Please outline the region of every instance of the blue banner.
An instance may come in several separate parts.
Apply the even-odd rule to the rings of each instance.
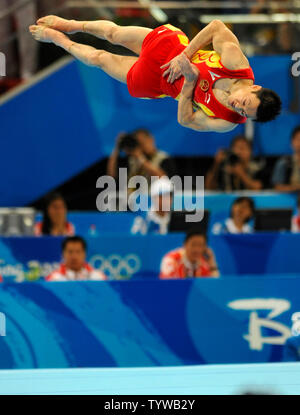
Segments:
[[[114,234],[106,234],[105,236],[85,238],[88,244],[87,261],[94,267],[102,270],[110,279],[153,278],[158,278],[161,260],[165,253],[182,245],[184,234],[175,234],[167,236],[157,235],[142,236],[138,235]],[[0,273],[6,281],[17,281],[21,282],[25,280],[35,281],[46,276],[56,268],[62,259],[61,246],[63,238],[55,237],[30,237],[26,238],[13,237],[9,238],[0,238]]]
[[[264,274],[274,274],[289,273],[300,274],[299,248],[300,238],[300,234],[282,233],[277,233],[267,233],[243,235],[235,235],[231,234],[221,235],[211,235],[209,240],[211,246],[214,250],[220,269],[222,275],[236,274],[240,275],[255,274],[261,275]]]
[[[235,278],[216,280],[92,282],[3,284],[0,288],[0,311],[5,316],[6,332],[0,338],[0,368],[21,368],[112,367],[150,366],[231,363],[277,362],[282,360],[284,344],[290,335],[290,318],[292,313],[300,309],[299,291],[300,287],[300,278],[282,276],[277,278],[243,279]]]
[[[249,235],[210,235],[208,242],[210,247],[214,250],[220,270],[222,276],[235,275],[246,276],[250,274],[260,276],[267,274],[279,275],[285,273],[300,275],[299,247],[300,243],[300,234],[280,233],[262,233]],[[166,253],[183,245],[185,235],[180,233],[165,235],[149,235],[107,234],[96,237],[85,238],[88,244],[87,259],[92,266],[102,271],[111,279],[157,279],[159,274],[161,260]],[[53,237],[21,238],[0,238],[0,273],[6,281],[35,281],[46,276],[59,265],[62,259],[61,254],[61,246],[62,238]]]

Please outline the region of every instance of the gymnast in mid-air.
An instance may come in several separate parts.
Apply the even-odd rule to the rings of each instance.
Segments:
[[[272,120],[281,112],[281,102],[279,96],[273,91],[254,84],[254,75],[247,59],[240,47],[237,37],[219,20],[213,20],[190,41],[180,29],[168,24],[153,29],[134,26],[123,27],[107,20],[86,21],[67,20],[53,15],[39,18],[36,25],[31,25],[29,29],[35,39],[42,42],[53,43],[62,48],[87,65],[98,67],[115,79],[126,84],[129,92],[133,97],[154,99],[169,96],[178,100],[178,123],[185,127],[200,131],[226,132],[232,130],[239,124],[243,123],[248,119],[264,122]],[[114,54],[72,41],[67,35],[77,32],[85,32],[129,49],[138,56],[123,56]],[[213,50],[202,50],[212,43]]]

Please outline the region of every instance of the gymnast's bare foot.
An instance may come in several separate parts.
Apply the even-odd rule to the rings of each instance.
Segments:
[[[54,15],[50,15],[41,18],[37,20],[37,25],[45,26],[56,30],[70,34],[82,31],[83,25],[84,22],[79,22],[79,21],[63,19],[63,18]]]
[[[45,26],[39,25],[31,25],[30,27],[29,25],[29,30],[35,39],[39,41],[49,43],[60,44],[63,39],[67,38],[68,40],[67,36],[60,32],[56,30],[54,30]]]

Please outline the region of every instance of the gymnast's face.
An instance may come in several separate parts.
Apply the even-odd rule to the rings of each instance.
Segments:
[[[228,99],[228,103],[233,110],[239,113],[239,114],[248,118],[256,118],[257,109],[260,104],[260,100],[256,94],[262,87],[257,85],[253,85],[246,88],[242,88],[236,91],[229,95]]]

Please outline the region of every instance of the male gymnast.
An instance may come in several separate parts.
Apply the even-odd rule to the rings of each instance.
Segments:
[[[247,118],[262,122],[273,120],[281,111],[281,101],[278,95],[273,91],[254,84],[254,75],[247,59],[240,47],[237,37],[219,20],[213,20],[195,36],[191,42],[181,30],[169,24],[154,29],[132,26],[123,27],[107,20],[87,21],[68,20],[51,15],[39,19],[36,25],[31,25],[29,29],[35,39],[44,42],[52,43],[64,49],[87,65],[99,67],[110,76],[127,85],[129,92],[133,97],[154,99],[169,96],[178,100],[178,121],[182,126],[199,131],[208,131],[225,132],[233,130],[237,125],[246,122]],[[117,55],[85,45],[73,42],[65,33],[69,34],[77,32],[85,32],[106,40],[114,44],[121,45],[135,53],[138,57]],[[212,43],[213,51],[202,50]]]

